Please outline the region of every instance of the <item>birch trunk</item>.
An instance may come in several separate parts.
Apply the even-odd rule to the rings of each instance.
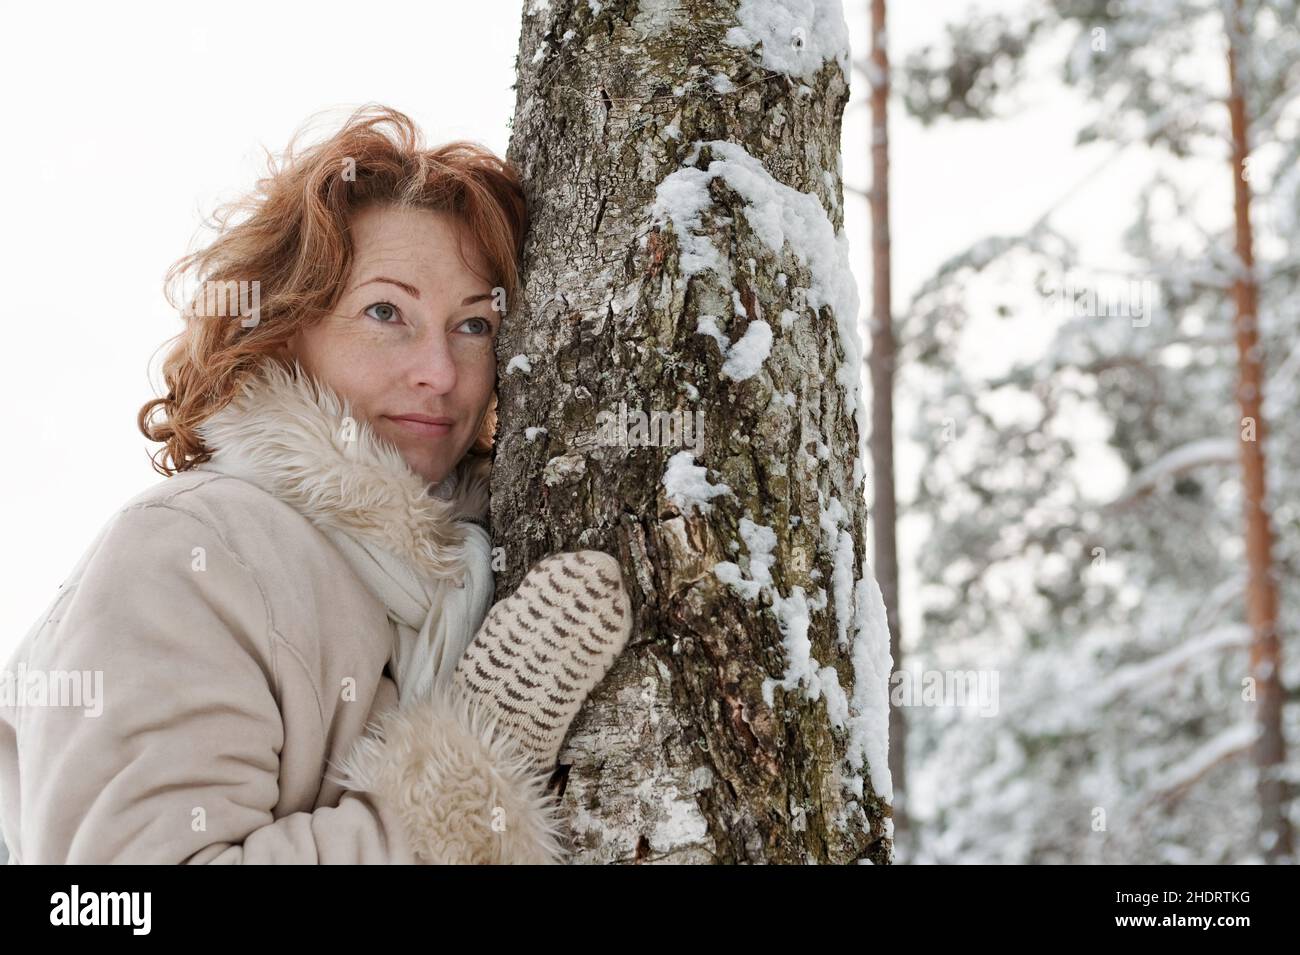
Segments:
[[[780,22],[761,49],[733,31],[745,19],[733,1],[526,0],[518,59],[517,100],[509,156],[524,176],[532,221],[524,256],[522,299],[513,303],[501,334],[492,523],[499,551],[498,597],[509,594],[532,563],[555,550],[602,549],[620,558],[635,610],[632,642],[575,721],[553,784],[569,815],[576,862],[887,863],[892,857],[887,750],[888,638],[881,599],[863,555],[861,348],[842,226],[839,148],[848,52],[819,54],[825,38],[845,30],[838,3],[817,1],[815,22]],[[636,413],[680,416],[680,431],[646,435]]]

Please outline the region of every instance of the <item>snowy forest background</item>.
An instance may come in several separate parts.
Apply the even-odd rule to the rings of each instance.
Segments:
[[[898,862],[1228,863],[1276,861],[1268,832],[1260,836],[1256,771],[1249,751],[1258,726],[1251,681],[1233,287],[1242,270],[1236,254],[1224,4],[1191,0],[1048,0],[968,6],[945,23],[941,38],[908,48],[891,36],[892,110],[928,130],[1002,122],[1063,89],[1079,147],[1095,158],[1086,175],[1067,176],[1047,163],[1032,168],[1032,178],[1051,181],[1057,195],[1021,231],[987,231],[894,301],[904,632],[902,670],[996,673],[996,713],[970,705],[909,706],[903,810],[910,824],[897,835]],[[1300,11],[1292,0],[1245,1],[1238,67],[1251,124],[1245,178],[1251,194],[1262,353],[1267,490],[1282,645],[1283,736],[1293,749],[1297,738],[1296,594],[1300,501],[1297,467],[1300,193]],[[893,247],[926,242],[926,228],[894,213]],[[923,134],[891,149],[895,169],[927,145]],[[1297,778],[1294,756],[1275,775],[1289,792]],[[1132,201],[1117,201],[1116,172],[1132,190]]]

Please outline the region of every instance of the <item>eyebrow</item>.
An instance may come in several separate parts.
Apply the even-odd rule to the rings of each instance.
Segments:
[[[398,287],[417,300],[421,297],[418,289],[409,284],[387,276],[376,276],[359,283],[356,287],[377,282],[385,282]],[[461,307],[469,306],[478,302],[492,298],[492,292],[467,297],[461,302]]]

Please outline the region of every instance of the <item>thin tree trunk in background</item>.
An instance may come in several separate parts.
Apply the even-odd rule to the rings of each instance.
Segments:
[[[1276,861],[1291,854],[1292,834],[1286,812],[1285,782],[1277,775],[1285,760],[1285,742],[1282,730],[1282,691],[1277,589],[1272,562],[1272,535],[1266,502],[1264,441],[1267,433],[1262,415],[1263,356],[1258,333],[1258,290],[1254,262],[1247,163],[1249,155],[1248,119],[1239,65],[1239,51],[1244,32],[1240,0],[1227,4],[1229,106],[1231,121],[1237,255],[1241,266],[1234,290],[1240,375],[1237,393],[1244,430],[1253,422],[1253,434],[1241,441],[1246,552],[1248,568],[1247,619],[1251,628],[1250,669],[1255,685],[1258,734],[1253,750],[1260,812],[1260,841],[1267,860]]]
[[[874,544],[874,567],[887,611],[893,667],[896,671],[902,667],[896,528],[897,512],[895,491],[893,409],[895,350],[892,320],[891,262],[889,212],[889,154],[888,131],[889,64],[887,52],[885,0],[870,0],[871,56],[871,151],[873,175],[869,200],[872,224],[872,343],[870,362],[873,408],[870,444],[874,484],[873,522]],[[895,796],[895,827],[906,828],[905,777],[906,728],[903,708],[891,705],[889,719],[889,761]]]
[[[860,341],[847,339],[831,303],[856,305],[845,247],[823,241],[841,233],[840,122],[849,87],[836,58],[799,77],[761,66],[755,44],[734,45],[738,4],[705,0],[650,5],[629,0],[525,2],[509,158],[524,175],[532,222],[524,254],[522,299],[511,305],[499,342],[498,427],[493,475],[492,527],[506,565],[497,571],[498,599],[510,593],[533,562],[557,550],[600,549],[619,557],[634,607],[633,640],[574,722],[554,784],[569,817],[576,862],[891,862],[887,755],[888,667],[884,611],[865,559],[861,395],[838,375],[849,359],[860,376]],[[637,445],[636,413],[681,414],[682,432]],[[798,54],[815,38],[811,23],[789,46]],[[838,248],[844,268],[826,270],[828,251]]]

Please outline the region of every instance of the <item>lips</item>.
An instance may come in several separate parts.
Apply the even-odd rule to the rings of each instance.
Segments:
[[[385,416],[397,425],[410,433],[425,437],[434,437],[448,434],[451,430],[454,422],[450,418],[429,416],[418,414],[411,414],[398,416]]]

